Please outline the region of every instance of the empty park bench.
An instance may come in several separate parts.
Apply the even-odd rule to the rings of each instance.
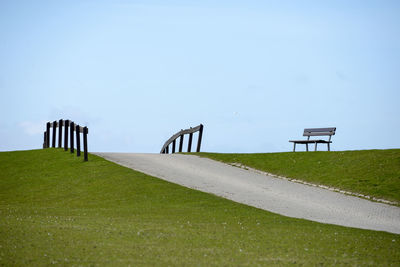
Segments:
[[[293,142],[294,144],[293,152],[295,152],[296,144],[305,144],[306,146],[306,151],[308,151],[308,144],[315,144],[315,151],[317,151],[317,144],[321,143],[326,144],[327,144],[328,151],[330,151],[330,143],[332,143],[331,139],[332,135],[335,135],[336,127],[331,127],[333,128],[314,128],[304,129],[304,131],[303,136],[307,136],[309,138],[306,140],[289,140],[289,142]],[[310,136],[329,136],[329,140],[324,140],[320,139],[316,140],[310,140]]]

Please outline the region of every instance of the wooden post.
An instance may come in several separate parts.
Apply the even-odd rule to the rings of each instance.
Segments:
[[[68,151],[68,129],[70,121],[69,120],[65,120],[64,123],[64,150],[67,151]]]
[[[175,139],[172,144],[172,153],[175,153],[176,139]]]
[[[62,146],[62,131],[63,121],[61,118],[58,123],[59,130],[58,133],[58,147],[61,148]]]
[[[49,148],[50,146],[50,122],[47,122],[46,127],[46,148]]]
[[[83,143],[84,149],[84,161],[88,161],[88,154],[87,139],[88,129],[89,128],[85,127],[83,129],[83,139],[84,145]]]
[[[46,131],[44,131],[44,137],[43,144],[43,148],[46,148]]]
[[[53,130],[52,137],[53,135],[52,143],[52,147],[55,148],[56,142],[56,135],[57,121],[53,121],[52,126],[53,126]]]
[[[189,135],[188,148],[188,152],[191,152],[191,148],[192,144],[193,133],[190,133]]]
[[[70,127],[70,152],[73,153],[74,153],[74,134],[75,126],[74,122],[71,122]]]
[[[180,152],[182,152],[183,144],[184,134],[181,134],[180,136],[179,151]]]
[[[197,150],[196,152],[200,152],[202,137],[203,130],[203,126],[204,125],[200,124],[199,135],[198,137]]]
[[[165,152],[166,150],[166,154],[169,154],[169,146],[167,146]]]
[[[76,130],[75,128],[76,134],[76,139],[77,153],[78,158],[81,154],[80,151],[81,153],[80,148],[80,126],[78,125],[76,125]]]

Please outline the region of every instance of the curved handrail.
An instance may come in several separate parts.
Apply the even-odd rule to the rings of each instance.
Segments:
[[[194,133],[198,131],[199,131],[198,141],[197,146],[196,152],[200,152],[201,143],[203,128],[204,126],[201,124],[195,127],[183,130],[180,131],[171,136],[164,144],[160,152],[162,154],[169,153],[169,146],[172,142],[172,153],[175,153],[176,138],[177,140],[180,136],[179,151],[180,152],[182,152],[183,140],[185,134],[189,134],[188,151],[189,152],[191,152],[192,138]]]

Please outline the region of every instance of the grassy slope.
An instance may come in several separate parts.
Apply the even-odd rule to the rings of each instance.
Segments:
[[[56,149],[32,151],[0,153],[0,265],[13,266],[30,266],[54,264],[95,265],[204,265],[283,265],[292,264],[317,265],[321,264],[330,265],[343,264],[400,265],[400,235],[328,225],[280,216],[166,182],[114,164],[92,155],[87,163],[70,154]]]
[[[200,155],[213,159],[229,163],[237,162],[253,168],[283,176],[299,179],[313,183],[326,185],[393,201],[400,202],[400,149],[393,149],[389,150],[374,150],[352,151],[326,152],[304,152],[245,154],[232,154],[200,153]]]

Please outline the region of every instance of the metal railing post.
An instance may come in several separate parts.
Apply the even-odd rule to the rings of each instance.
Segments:
[[[196,152],[200,152],[202,137],[203,130],[203,126],[204,125],[200,124],[199,134],[198,139],[197,148]]]
[[[193,133],[190,133],[189,136],[188,147],[187,152],[191,152],[191,148],[192,144]]]
[[[177,139],[173,140],[172,147],[172,153],[175,153],[176,140]]]
[[[183,134],[181,135],[180,136],[179,151],[180,152],[182,152],[183,144],[184,134]]]

